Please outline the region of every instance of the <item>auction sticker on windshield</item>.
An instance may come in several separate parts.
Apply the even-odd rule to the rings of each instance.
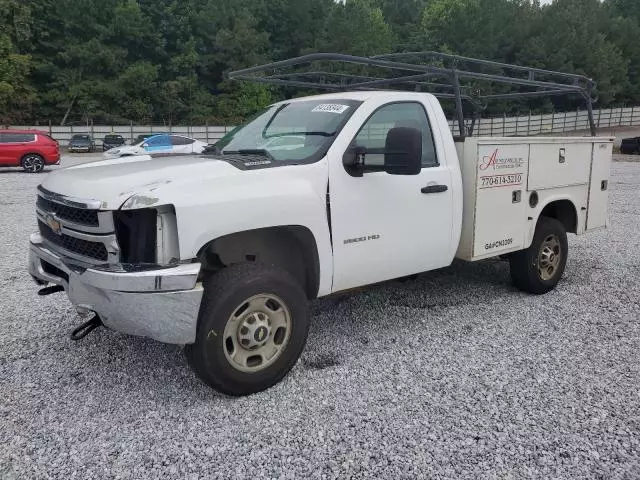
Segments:
[[[312,109],[312,112],[322,112],[342,114],[350,107],[348,105],[336,104],[320,104]]]

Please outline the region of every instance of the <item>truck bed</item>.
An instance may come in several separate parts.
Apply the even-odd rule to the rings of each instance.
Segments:
[[[463,179],[463,220],[461,237],[456,258],[473,261],[527,248],[531,243],[537,220],[544,208],[552,202],[563,202],[562,207],[567,216],[570,224],[574,224],[573,233],[579,234],[606,226],[606,216],[610,164],[612,155],[613,139],[606,137],[481,137],[466,139],[456,144]]]

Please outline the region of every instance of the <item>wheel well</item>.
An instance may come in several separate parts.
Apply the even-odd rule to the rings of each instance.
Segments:
[[[36,155],[44,159],[44,156],[41,154],[37,152],[30,152],[23,154],[20,158],[20,162],[22,162],[27,156],[32,155]]]
[[[540,215],[540,216],[544,216],[557,219],[562,223],[566,231],[570,233],[577,233],[577,212],[573,203],[569,200],[560,200],[554,201],[545,206]]]
[[[204,271],[214,272],[234,264],[248,262],[255,262],[278,265],[285,269],[295,277],[304,289],[309,299],[315,299],[318,293],[320,268],[316,242],[314,236],[308,228],[301,226],[279,226],[238,232],[220,237],[209,242],[198,251],[198,258],[202,263]]]

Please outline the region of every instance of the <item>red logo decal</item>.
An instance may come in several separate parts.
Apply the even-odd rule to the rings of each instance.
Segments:
[[[497,148],[491,155],[487,157],[487,156],[483,157],[482,162],[480,166],[480,170],[484,170],[488,169],[491,165],[495,166],[498,152]]]

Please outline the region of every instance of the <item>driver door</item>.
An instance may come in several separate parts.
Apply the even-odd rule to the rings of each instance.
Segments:
[[[144,150],[150,154],[155,155],[170,154],[172,149],[172,143],[169,135],[156,135],[146,139],[143,145]]]
[[[366,172],[360,177],[350,175],[339,160],[331,162],[329,178],[331,224],[334,255],[333,292],[443,267],[450,263],[453,209],[451,175],[448,167],[440,165],[424,103],[412,101],[384,104],[369,116],[351,143],[351,147],[362,147],[366,148],[365,161],[366,165],[384,165],[384,148],[388,131],[396,126],[418,128],[422,135],[422,169],[418,175],[394,175],[384,172]]]

